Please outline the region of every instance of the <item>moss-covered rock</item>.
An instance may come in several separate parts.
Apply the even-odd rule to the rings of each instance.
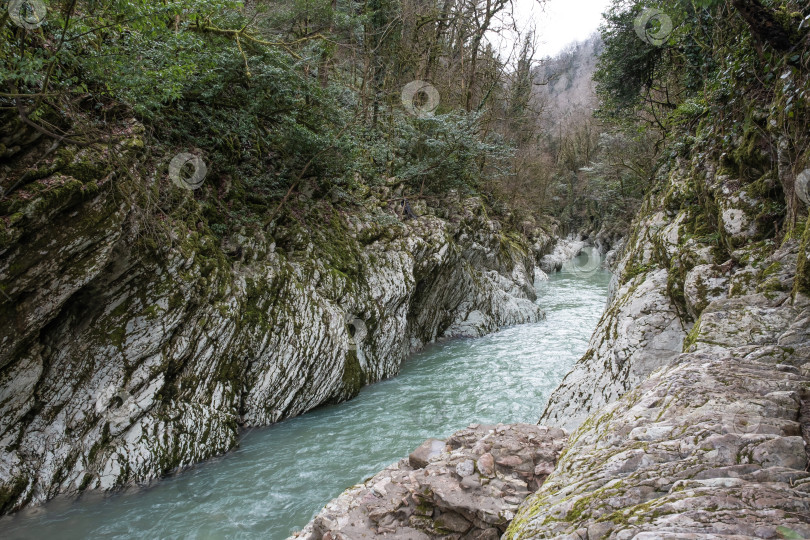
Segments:
[[[478,336],[507,325],[536,321],[541,317],[532,286],[534,259],[526,239],[486,215],[479,199],[454,199],[439,208],[450,220],[428,215],[402,222],[392,209],[373,204],[337,207],[327,201],[298,200],[303,219],[291,212],[263,228],[245,225],[233,232],[208,220],[222,214],[202,193],[183,190],[165,180],[149,181],[161,166],[141,159],[146,149],[136,124],[116,146],[114,168],[103,148],[63,149],[0,204],[1,241],[0,282],[5,300],[0,309],[0,435],[10,442],[0,449],[0,504],[6,512],[65,493],[111,488],[148,481],[235,447],[241,426],[267,425],[325,404],[353,398],[364,385],[396,374],[408,353],[445,335]],[[228,196],[250,198],[236,184]],[[347,319],[362,325],[362,332],[352,331]]]

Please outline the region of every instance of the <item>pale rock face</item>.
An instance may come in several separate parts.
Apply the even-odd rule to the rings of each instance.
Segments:
[[[714,265],[699,265],[688,272],[685,279],[684,292],[687,310],[694,319],[698,318],[703,311],[711,302],[727,297],[729,286],[729,277],[726,272]]]
[[[588,415],[616,399],[638,384],[658,368],[668,364],[680,354],[687,331],[678,315],[676,308],[666,294],[667,271],[659,270],[637,277],[619,288],[610,307],[602,317],[590,342],[588,350],[551,396],[540,422],[570,429],[577,427]]]
[[[552,395],[540,422],[574,429],[590,414],[611,403],[642,382],[656,370],[668,365],[676,359],[694,322],[710,302],[727,297],[734,290],[751,290],[750,281],[742,275],[747,269],[717,266],[713,246],[701,242],[702,238],[690,232],[690,228],[702,224],[686,210],[668,211],[664,200],[650,199],[645,203],[617,262],[610,264],[615,276],[610,289],[609,305],[592,338],[587,352]],[[728,178],[707,175],[706,179],[728,204],[751,209],[756,204],[746,194],[735,194],[739,186]],[[689,189],[684,179],[690,174],[681,169],[671,172],[669,179],[673,192]],[[750,240],[757,230],[728,232],[729,241],[733,243],[740,239]],[[675,291],[683,298],[679,301]]]
[[[656,538],[810,538],[810,475],[807,471],[810,436],[810,299],[794,289],[800,248],[796,240],[785,240],[777,250],[772,239],[762,238],[754,219],[759,202],[747,195],[741,182],[715,174],[700,155],[669,172],[668,185],[646,201],[625,246],[615,255],[609,305],[590,342],[589,349],[551,397],[540,423],[575,429],[556,465],[550,460],[535,464],[535,474],[551,474],[521,505],[516,515],[502,514],[511,523],[502,539],[577,538],[651,539]],[[458,515],[463,520],[429,521],[430,528],[405,530],[408,524],[393,517],[409,503],[383,508],[382,513],[362,505],[372,503],[367,485],[354,487],[325,508],[300,536],[309,540],[370,537],[393,534],[392,538],[496,538],[500,531],[474,530],[472,515]],[[421,486],[408,469],[400,478],[405,493],[462,494],[476,489],[465,459],[476,460],[482,482],[495,466],[521,467],[520,453],[490,459],[485,438],[473,445],[474,456],[462,455],[449,462],[434,453],[424,467],[444,466],[434,476],[451,476],[457,485]],[[707,210],[691,202],[696,181],[715,199],[711,217],[699,213]],[[552,256],[574,255],[582,248],[562,243]],[[456,508],[427,508],[427,518]],[[379,474],[386,479],[400,473],[396,465]],[[557,259],[549,255],[541,264],[555,270]],[[719,232],[706,225],[719,221]],[[487,501],[478,500],[477,508],[487,507]]]
[[[703,311],[699,323],[699,333],[686,352],[722,352],[730,348],[738,347],[744,344],[758,348],[770,345],[777,345],[778,337],[796,319],[797,313],[788,306],[784,306],[782,300],[774,301],[761,294],[757,294],[728,299],[724,299],[713,302]]]
[[[681,355],[676,362],[656,373],[624,397],[592,415],[573,436],[564,456],[542,488],[525,502],[504,538],[508,540],[561,537],[638,538],[694,537],[708,535],[735,535],[739,538],[809,537],[810,523],[801,509],[810,505],[808,460],[803,437],[807,417],[801,389],[810,383],[810,371],[801,368],[810,350],[810,301],[795,306],[774,304],[765,294],[714,302],[705,310],[696,333],[696,352]],[[721,319],[731,320],[730,324],[717,324]]]
[[[559,240],[551,253],[541,257],[539,263],[540,268],[544,273],[549,274],[559,271],[562,267],[564,263],[577,256],[588,243],[583,240],[569,238]]]
[[[618,263],[620,254],[624,248],[625,239],[621,239],[614,248],[607,251],[604,255],[604,267],[609,270],[613,271]]]
[[[405,540],[452,539],[483,539],[496,540],[505,530],[521,503],[540,487],[557,462],[567,436],[563,430],[526,424],[497,425],[485,426],[475,424],[452,435],[446,442],[430,438],[408,457],[388,467],[367,481],[350,488],[328,504],[316,517],[290,539],[313,540],[352,540],[366,538],[388,538]]]
[[[792,297],[800,248],[795,240],[786,240],[778,250],[772,241],[751,242],[759,233],[748,219],[755,202],[740,194],[740,184],[707,171],[705,182],[713,192],[719,208],[721,240],[706,235],[702,216],[685,214],[677,196],[690,172],[672,171],[668,193],[647,200],[618,266],[610,304],[592,339],[590,348],[552,396],[541,422],[577,428],[557,466],[542,487],[525,501],[503,538],[509,540],[544,538],[810,538],[808,451],[810,421],[806,389],[810,383],[810,299],[798,292]],[[730,260],[720,265],[715,260],[720,242],[733,249]]]
[[[534,280],[535,284],[549,280],[549,276],[542,270],[538,267],[539,268],[535,268]]]
[[[743,193],[732,191],[736,186],[723,185],[723,196],[720,200],[721,211],[720,216],[722,226],[729,237],[740,244],[755,237],[759,231],[754,217],[758,211],[755,201]]]
[[[286,243],[305,247],[280,253],[276,243],[260,235],[235,237],[223,244],[225,250],[246,253],[240,260],[228,261],[209,237],[181,227],[170,232],[178,246],[152,252],[134,249],[138,231],[122,202],[107,194],[85,201],[70,199],[50,209],[48,217],[22,224],[15,243],[0,258],[0,276],[16,308],[0,312],[0,488],[6,502],[1,512],[41,503],[60,493],[74,494],[86,489],[109,489],[150,480],[234,448],[241,426],[267,425],[327,403],[350,399],[364,385],[396,374],[405,356],[429,342],[452,336],[476,337],[509,325],[538,321],[543,315],[532,287],[535,257],[528,244],[506,239],[500,224],[481,215],[478,201],[461,201],[462,213],[451,221],[428,215],[388,228],[375,225],[375,216],[351,215],[345,218],[346,236],[342,247],[320,245],[301,234]],[[326,256],[345,258],[340,271],[327,264]],[[197,238],[200,244],[182,242]]]

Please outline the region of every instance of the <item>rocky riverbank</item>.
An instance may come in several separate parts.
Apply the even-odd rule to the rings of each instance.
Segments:
[[[787,238],[777,245],[758,213],[771,202],[743,186],[745,196],[730,195],[741,188],[739,182],[714,170],[704,171],[700,160],[674,168],[668,175],[666,188],[648,198],[617,268],[617,288],[586,353],[552,396],[540,422],[575,429],[562,459],[543,487],[526,501],[504,537],[510,540],[561,537],[596,538],[677,538],[711,535],[745,538],[810,538],[808,453],[808,390],[810,383],[810,301],[807,288],[808,236]],[[721,227],[718,239],[702,234],[714,216],[685,203],[697,191],[708,195]]]
[[[702,537],[769,538],[810,538],[810,480],[807,445],[810,440],[810,301],[808,285],[810,229],[802,222],[794,233],[776,242],[772,225],[760,217],[775,203],[756,189],[717,171],[698,154],[692,162],[678,162],[661,180],[664,186],[650,195],[614,265],[615,283],[609,304],[591,340],[589,349],[551,397],[539,423],[573,431],[557,466],[536,492],[528,496],[503,537],[510,540],[537,538],[693,538]],[[574,255],[582,246],[568,241],[542,262],[551,271],[563,254]],[[446,531],[422,530],[430,538],[443,538]],[[707,228],[717,220],[719,232],[707,235]],[[695,193],[702,193],[703,204],[695,203]]]
[[[290,538],[309,540],[346,540],[381,537],[405,540],[427,540],[434,537],[452,540],[497,540],[505,530],[521,503],[541,486],[555,466],[566,439],[566,433],[562,430],[525,424],[499,425],[493,426],[472,425],[454,434],[445,441],[433,439],[427,441],[406,458],[382,471],[367,481],[346,491],[320,512],[306,528]]]
[[[488,216],[482,201],[452,196],[432,207],[415,202],[420,218],[401,221],[389,200],[403,189],[396,183],[358,190],[355,204],[343,207],[324,201],[307,203],[307,219],[220,238],[198,217],[202,204],[189,191],[168,186],[179,210],[170,216],[144,218],[144,195],[164,179],[145,176],[134,166],[142,157],[141,128],[134,124],[123,131],[127,136],[114,150],[122,167],[107,169],[99,147],[56,152],[33,179],[4,200],[0,277],[4,297],[0,317],[0,511],[7,512],[63,494],[141,483],[235,447],[240,427],[267,425],[327,403],[350,399],[365,385],[396,374],[404,357],[427,343],[450,336],[479,336],[504,326],[539,320],[542,316],[532,284],[536,258],[549,248],[552,238],[536,227],[530,241]]]
[[[593,414],[571,438],[564,457],[543,487],[524,504],[504,538],[515,539],[566,537],[593,538],[676,538],[719,535],[741,538],[807,538],[810,534],[810,474],[807,469],[808,404],[807,391],[810,381],[810,304],[805,299],[792,305],[758,294],[715,302],[707,308],[691,335],[688,350],[615,402]]]

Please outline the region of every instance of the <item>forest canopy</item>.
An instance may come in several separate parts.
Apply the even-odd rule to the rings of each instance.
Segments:
[[[625,228],[653,181],[672,140],[710,117],[734,119],[730,125],[746,125],[748,95],[767,93],[788,117],[806,115],[807,91],[801,80],[789,87],[775,82],[807,65],[807,51],[794,50],[809,26],[807,8],[795,0],[711,0],[670,2],[615,0],[608,10],[600,39],[551,59],[536,58],[537,33],[517,33],[510,0],[310,0],[249,2],[222,0],[145,2],[136,0],[60,1],[4,1],[0,29],[0,159],[24,173],[29,166],[21,158],[27,146],[40,139],[79,146],[109,142],[109,124],[135,116],[146,128],[155,161],[164,162],[174,153],[191,150],[203,155],[211,179],[206,188],[220,194],[207,204],[207,220],[220,231],[268,220],[266,207],[279,208],[294,193],[304,192],[313,198],[350,199],[356,186],[402,181],[410,198],[437,196],[455,190],[483,195],[497,208],[557,216],[568,231],[607,224]],[[662,12],[672,23],[662,40],[652,43],[638,37],[637,20],[650,9]],[[556,84],[562,78],[579,83],[578,106],[562,114],[555,103],[572,93]],[[487,37],[497,32],[512,32],[513,51],[497,52]],[[717,133],[716,149],[743,137],[746,133]],[[598,55],[596,100],[590,87],[590,58]],[[804,143],[798,133],[792,152],[798,155]],[[9,193],[21,186],[3,185]]]

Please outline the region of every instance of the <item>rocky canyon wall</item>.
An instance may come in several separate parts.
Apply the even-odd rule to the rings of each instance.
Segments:
[[[692,160],[682,160],[662,175],[660,188],[648,198],[617,268],[616,289],[586,353],[552,396],[540,423],[574,430],[561,459],[543,486],[524,503],[503,538],[511,540],[534,538],[805,538],[810,536],[807,454],[810,371],[810,301],[807,288],[808,230],[801,222],[797,232],[776,241],[773,222],[764,219],[773,201],[766,196],[761,183],[746,181],[713,167],[704,155],[696,154]]]
[[[20,189],[7,195],[0,249],[0,282],[3,294],[0,310],[0,511],[9,512],[56,496],[143,482],[234,448],[241,426],[268,425],[327,403],[350,399],[365,385],[395,374],[408,353],[444,336],[481,336],[505,325],[536,321],[542,316],[532,285],[536,255],[547,249],[550,238],[538,230],[532,245],[488,216],[480,200],[451,197],[439,211],[420,205],[420,218],[401,222],[385,201],[391,189],[366,190],[349,210],[324,202],[312,212],[318,219],[265,227],[264,231],[219,239],[199,218],[200,201],[180,188],[172,188],[179,213],[144,217],[143,191],[154,189],[156,180],[139,175],[143,144],[136,124],[114,149],[93,146],[75,151],[60,150]],[[120,166],[108,168],[104,153],[113,152]]]
[[[772,203],[755,183],[746,183],[707,166],[705,156],[696,155],[692,161],[681,161],[661,175],[659,188],[649,196],[616,263],[611,299],[586,352],[551,397],[538,429],[571,432],[554,468],[508,460],[520,468],[496,471],[497,480],[523,482],[528,471],[550,473],[519,492],[524,501],[514,517],[506,506],[516,500],[511,495],[489,490],[491,500],[480,500],[481,509],[499,503],[501,521],[482,521],[469,504],[447,504],[448,499],[473,500],[493,482],[480,444],[467,469],[452,468],[453,440],[434,441],[437,452],[423,464],[401,462],[335,499],[298,536],[309,540],[352,538],[351,530],[403,537],[475,539],[497,538],[509,522],[502,539],[559,538],[810,538],[810,477],[806,445],[810,432],[810,300],[807,287],[809,230],[801,223],[798,231],[776,242],[773,225],[762,219]],[[560,242],[554,252],[540,260],[552,272],[565,257],[577,254],[584,241]],[[386,498],[389,477],[405,496],[377,510]],[[525,441],[510,448],[517,456],[533,456],[533,443]],[[422,486],[417,478],[431,473],[442,489]],[[520,426],[491,427],[488,437],[513,429]],[[421,508],[422,500],[439,500],[435,508]]]

